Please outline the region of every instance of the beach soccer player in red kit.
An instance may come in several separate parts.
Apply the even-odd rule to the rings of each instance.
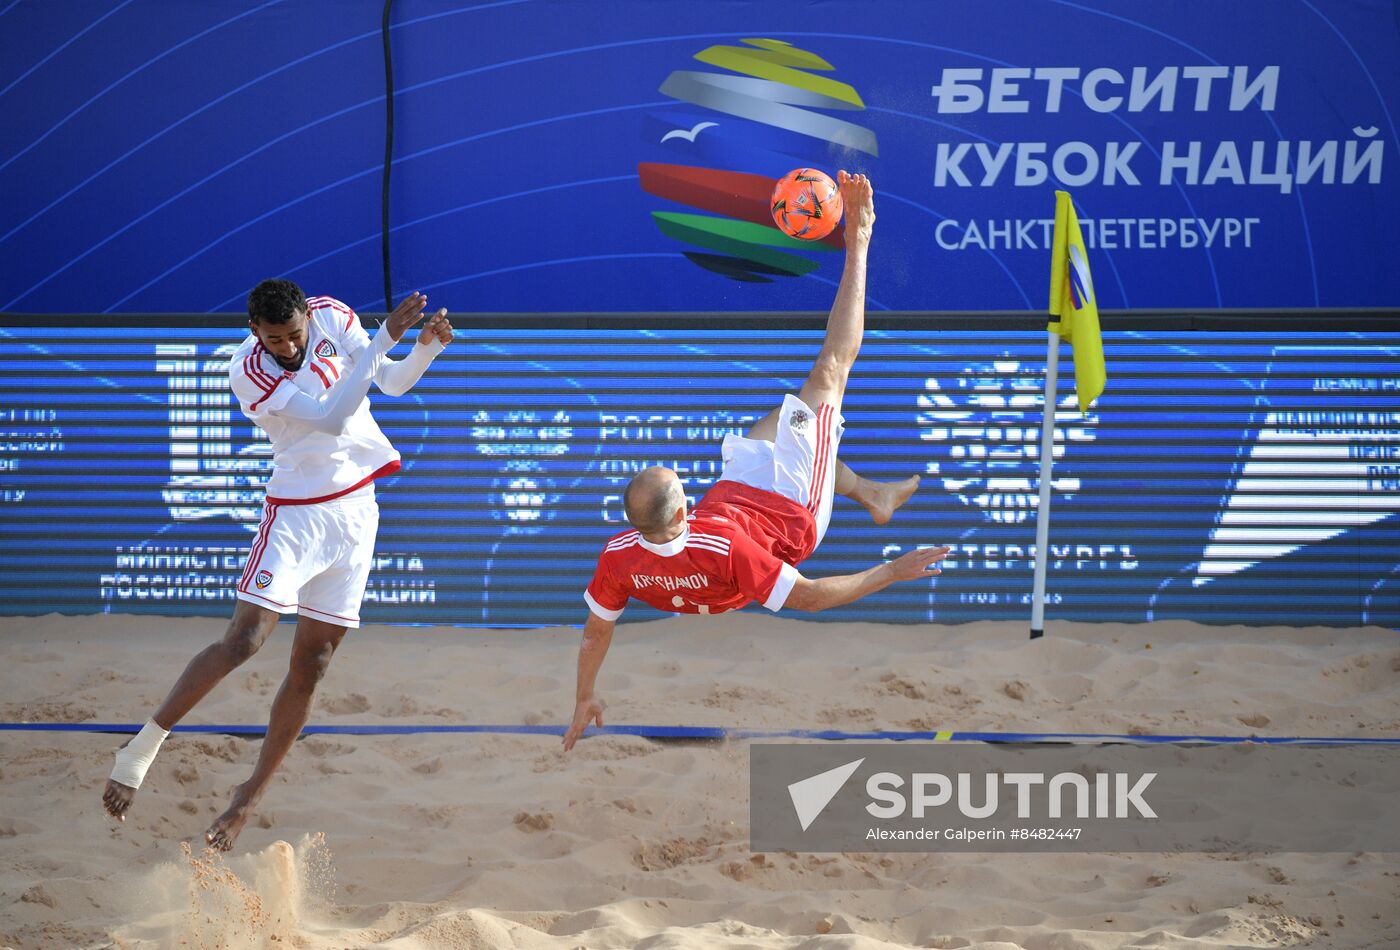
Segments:
[[[602,726],[603,703],[593,692],[597,676],[610,645],[615,623],[630,597],[671,613],[715,614],[758,602],[770,610],[818,611],[850,603],[899,582],[934,576],[949,547],[924,547],[858,573],[815,579],[805,578],[795,567],[813,553],[829,526],[834,496],[840,494],[863,504],[878,525],[887,522],[918,486],[918,475],[893,483],[876,483],[858,475],[836,457],[844,422],[840,411],[845,388],[863,338],[867,254],[875,218],[872,187],[867,177],[840,172],[837,179],[845,210],[845,265],[821,349],[801,390],[758,422],[745,437],[726,435],[722,449],[724,466],[721,478],[690,513],[679,477],[669,467],[649,467],[630,481],[624,496],[624,509],[632,529],[608,540],[584,597],[589,609],[579,654],[575,712],[564,738],[564,751],[571,750],[590,722]]]

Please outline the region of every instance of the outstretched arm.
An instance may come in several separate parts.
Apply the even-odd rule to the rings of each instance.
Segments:
[[[785,601],[784,606],[803,611],[814,612],[854,602],[898,582],[936,575],[942,572],[930,566],[944,559],[951,549],[947,547],[917,549],[906,553],[897,559],[854,574],[834,576],[815,580],[799,577]]]
[[[416,345],[405,359],[398,361],[384,360],[374,378],[382,392],[395,397],[404,395],[417,383],[433,360],[453,338],[452,327],[447,317],[447,310],[443,307],[430,319],[420,333]]]
[[[601,727],[604,705],[594,694],[596,679],[611,642],[615,621],[605,620],[591,612],[584,626],[578,661],[576,696],[576,707],[571,724],[565,734],[563,741],[564,752],[570,751],[591,721]]]

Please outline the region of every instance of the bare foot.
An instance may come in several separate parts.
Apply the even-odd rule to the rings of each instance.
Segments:
[[[872,483],[874,486],[862,500],[862,504],[867,508],[876,524],[882,525],[891,520],[893,513],[905,503],[917,488],[921,480],[920,476],[914,475],[900,481],[885,483]]]
[[[254,803],[246,794],[244,785],[240,785],[236,789],[230,806],[207,830],[205,836],[207,844],[212,848],[223,851],[231,850],[251,814]]]
[[[103,798],[103,805],[109,816],[124,822],[126,812],[129,808],[136,793],[135,789],[117,782],[109,778],[104,789]],[[123,749],[131,742],[129,737],[118,749]]]
[[[843,200],[845,227],[845,238],[848,244],[868,244],[871,236],[875,215],[873,204],[873,188],[868,178],[863,174],[851,175],[844,170],[840,170],[837,177],[838,187]]]
[[[103,795],[103,805],[109,816],[124,822],[126,813],[137,790],[110,779],[106,783]]]

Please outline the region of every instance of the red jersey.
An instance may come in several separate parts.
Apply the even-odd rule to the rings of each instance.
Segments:
[[[723,480],[716,483],[695,507],[694,513],[720,516],[737,522],[750,537],[782,561],[795,566],[810,557],[817,545],[817,524],[813,510],[783,495],[731,480]]]
[[[799,575],[794,565],[809,556],[816,543],[816,521],[808,509],[780,495],[731,481],[721,481],[707,494],[688,517],[685,530],[677,538],[660,545],[646,541],[635,529],[616,535],[607,542],[584,597],[593,612],[604,619],[616,620],[631,596],[665,612],[712,614],[736,609],[756,600],[774,612],[782,607]]]

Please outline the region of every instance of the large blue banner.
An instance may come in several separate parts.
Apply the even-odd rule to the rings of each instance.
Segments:
[[[1123,4],[1090,0],[695,3],[666,0],[443,2],[399,0],[392,13],[396,125],[390,216],[395,291],[421,289],[456,311],[745,311],[825,309],[841,262],[833,246],[785,243],[766,221],[765,189],[774,177],[802,165],[868,172],[879,191],[869,306],[909,310],[1037,310],[1045,307],[1053,189],[1068,188],[1079,206],[1103,308],[1393,307],[1400,299],[1400,270],[1390,265],[1400,198],[1393,167],[1400,86],[1400,35],[1393,3],[1254,0]],[[385,99],[379,0],[183,3],[154,0],[18,0],[0,12],[0,312],[231,311],[260,277],[283,274],[367,310],[383,306],[380,205]]]
[[[1058,399],[1048,612],[1050,620],[1137,621],[1176,617],[1205,622],[1400,626],[1400,335],[1141,333],[1106,334],[1113,411],[1081,417],[1068,391]],[[688,332],[467,330],[405,399],[373,395],[376,416],[405,458],[402,474],[379,483],[382,525],[364,613],[368,621],[536,626],[583,621],[583,593],[604,540],[623,529],[620,494],[633,473],[652,463],[673,466],[696,501],[718,478],[723,434],[743,431],[801,383],[821,339],[816,332]],[[239,412],[227,385],[227,362],[243,332],[230,330],[0,329],[0,612],[103,612],[227,614],[257,521],[271,461],[268,441]],[[954,549],[940,578],[896,586],[818,619],[948,623],[1029,618],[1045,344],[1043,333],[872,332],[847,393],[842,459],[872,479],[922,474],[923,486],[890,525],[877,528],[859,506],[839,499],[827,540],[802,570],[813,577],[860,570],[918,545],[949,544]],[[657,616],[634,602],[625,620]]]

